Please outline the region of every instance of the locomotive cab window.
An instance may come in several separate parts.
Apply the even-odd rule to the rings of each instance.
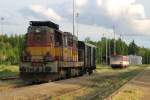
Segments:
[[[56,31],[55,32],[55,36],[54,34],[55,40],[55,46],[61,46],[62,44],[62,34],[60,32]]]
[[[64,46],[68,46],[68,39],[67,35],[64,35],[64,40],[63,41],[64,43],[63,44]]]

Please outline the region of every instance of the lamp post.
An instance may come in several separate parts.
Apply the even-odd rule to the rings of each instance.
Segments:
[[[73,0],[73,37],[75,34],[75,0]]]
[[[77,11],[76,15],[76,19],[77,29],[77,40],[79,36],[79,18],[78,20],[79,16],[79,13]]]

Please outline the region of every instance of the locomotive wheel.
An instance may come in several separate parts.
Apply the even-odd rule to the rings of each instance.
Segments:
[[[78,67],[77,72],[77,76],[81,75],[80,74],[80,69]]]
[[[79,76],[83,76],[84,72],[85,72],[84,69],[80,68],[82,69],[79,69]]]
[[[65,79],[66,77],[66,70],[62,69],[60,73],[60,79]]]
[[[71,77],[75,77],[76,75],[76,69],[72,68],[71,69]]]
[[[87,72],[89,73],[88,74],[90,75],[94,72],[91,70]]]
[[[66,72],[66,78],[70,78],[71,76],[71,69],[69,67]]]

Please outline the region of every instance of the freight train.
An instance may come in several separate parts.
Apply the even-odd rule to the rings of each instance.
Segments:
[[[110,64],[112,68],[124,68],[128,66],[129,64],[129,60],[128,56],[118,55],[114,56],[111,56],[110,59]]]
[[[91,44],[85,43],[81,41],[78,41],[77,37],[68,32],[63,32],[59,30],[59,25],[56,24],[50,21],[30,21],[30,25],[29,25],[27,34],[26,35],[24,48],[22,51],[20,66],[20,76],[24,81],[35,82],[33,81],[43,82],[47,82],[51,80],[53,81],[77,76],[81,76],[87,73],[91,74],[96,68],[96,46],[95,46]]]

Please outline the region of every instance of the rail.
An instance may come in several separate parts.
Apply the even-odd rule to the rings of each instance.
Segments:
[[[0,77],[0,80],[4,81],[7,80],[5,81],[9,80],[12,80],[19,79],[19,77]]]

